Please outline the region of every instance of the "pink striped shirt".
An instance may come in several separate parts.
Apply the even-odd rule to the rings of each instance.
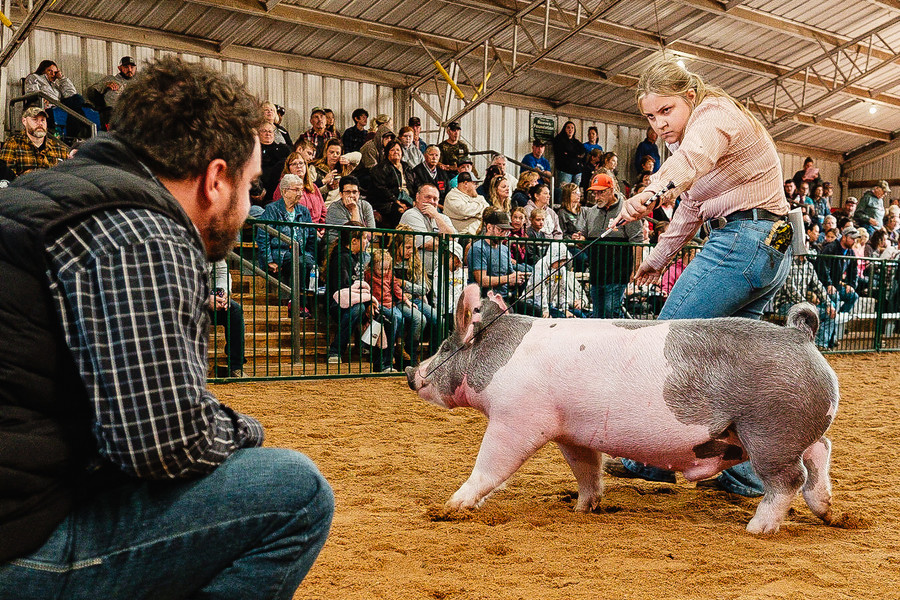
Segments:
[[[681,202],[669,226],[647,258],[648,265],[661,271],[669,261],[696,232],[705,220],[752,208],[762,208],[777,214],[786,214],[789,207],[784,195],[782,167],[773,142],[769,136],[761,133],[746,115],[727,98],[708,96],[692,111],[680,143],[667,146],[673,153],[653,176],[646,191],[659,192],[670,180],[676,183],[675,194],[681,194]]]

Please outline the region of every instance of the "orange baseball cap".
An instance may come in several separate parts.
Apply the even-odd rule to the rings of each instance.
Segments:
[[[588,191],[602,191],[602,190],[614,188],[614,185],[611,177],[605,173],[600,173],[593,176]]]

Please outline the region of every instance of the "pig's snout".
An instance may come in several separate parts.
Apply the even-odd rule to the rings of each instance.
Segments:
[[[407,383],[411,390],[417,391],[416,380],[416,368],[411,366],[405,367],[405,371],[407,378]]]

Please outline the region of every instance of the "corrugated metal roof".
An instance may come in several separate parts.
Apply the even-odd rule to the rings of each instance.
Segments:
[[[706,79],[740,98],[771,81],[774,76],[813,61],[817,73],[829,86],[842,83],[839,73],[825,54],[832,46],[875,30],[881,37],[870,40],[875,54],[854,53],[855,66],[845,56],[838,60],[842,73],[854,79],[852,89],[835,92],[818,85],[804,88],[803,73],[783,83],[789,94],[802,103],[821,100],[802,114],[841,122],[844,130],[798,125],[782,137],[785,141],[843,152],[867,145],[873,138],[846,131],[855,126],[885,132],[900,132],[900,65],[890,63],[871,74],[862,73],[900,50],[900,24],[884,26],[900,13],[878,2],[847,2],[843,0],[746,0],[727,11],[702,0],[675,0],[664,4],[633,0],[559,0],[567,16],[560,16],[554,2],[548,34],[550,43],[566,39],[548,58],[509,83],[505,91],[536,97],[556,104],[571,103],[634,115],[638,114],[629,85],[660,52],[664,43]],[[166,36],[175,35],[298,56],[387,71],[414,79],[435,72],[428,54],[413,42],[418,35],[434,55],[446,61],[448,50],[481,41],[487,33],[510,21],[510,14],[527,6],[526,0],[283,0],[267,12],[257,0],[185,0],[58,0],[50,12],[80,18],[94,23],[135,27],[159,36],[161,48],[167,48]],[[756,99],[792,112],[797,106],[782,89],[767,88]],[[589,10],[602,9],[602,18],[574,36],[566,32],[580,6],[583,19]],[[542,6],[523,19],[523,25],[539,43],[543,40]],[[491,41],[495,48],[508,52],[514,43],[511,26],[496,32]],[[475,78],[481,76],[482,49],[463,61],[464,69]],[[527,35],[519,29],[519,65],[535,52]],[[611,81],[593,80],[583,67],[613,72]],[[875,95],[876,114],[869,114],[868,94]],[[495,83],[504,73],[503,67],[494,66]],[[72,33],[89,36],[74,26]]]

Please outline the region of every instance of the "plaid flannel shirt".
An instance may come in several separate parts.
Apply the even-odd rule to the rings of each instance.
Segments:
[[[238,448],[260,446],[264,435],[260,424],[250,417],[238,413],[219,403],[206,387],[209,320],[207,309],[209,290],[206,256],[180,225],[153,210],[123,208],[94,214],[69,228],[48,247],[50,289],[67,340],[92,404],[94,419],[93,432],[101,455],[128,474],[153,479],[192,477],[212,471]]]
[[[66,146],[51,136],[45,137],[43,145],[39,148],[35,147],[24,131],[11,135],[5,142],[0,150],[0,159],[4,160],[12,171],[18,176],[34,169],[46,169],[54,166],[61,160],[68,159],[68,150]]]

